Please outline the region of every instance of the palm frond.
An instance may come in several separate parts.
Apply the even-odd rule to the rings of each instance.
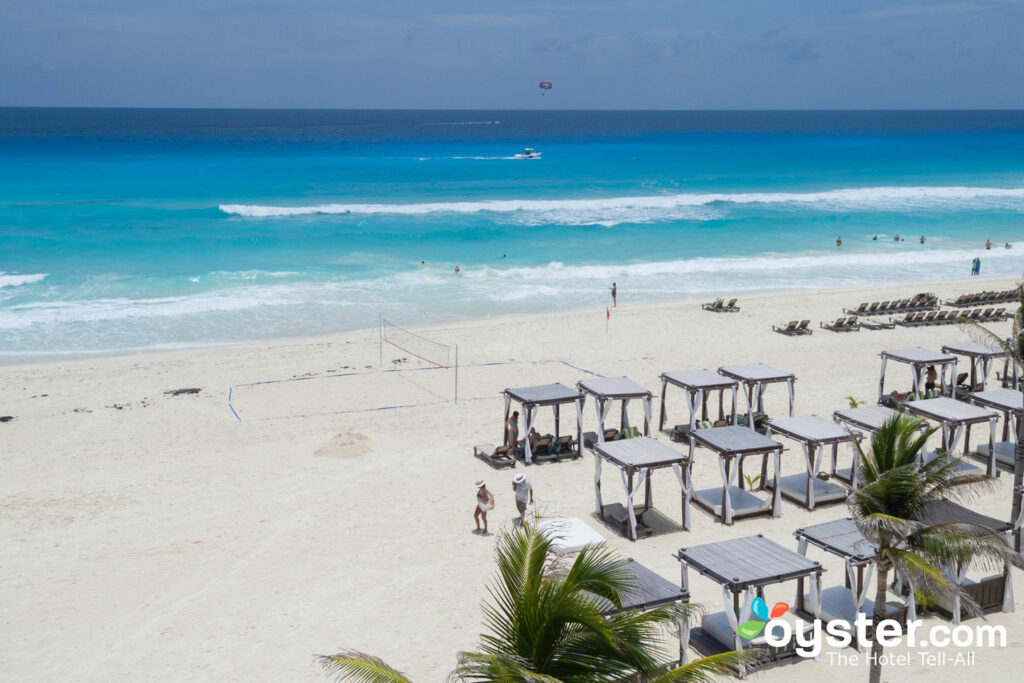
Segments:
[[[353,650],[349,650],[335,655],[317,655],[318,660],[323,668],[337,681],[354,681],[358,683],[411,683],[407,677],[377,657]]]
[[[732,651],[706,657],[682,665],[664,673],[653,679],[651,683],[712,683],[727,678],[734,678],[741,665],[751,666],[765,659],[763,655],[755,650],[744,650],[742,651]]]

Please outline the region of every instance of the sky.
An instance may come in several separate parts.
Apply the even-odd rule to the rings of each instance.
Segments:
[[[432,0],[0,0],[0,106],[272,107],[279,108],[576,109],[957,109],[1024,108],[1024,0]],[[553,89],[542,97],[537,83],[550,79]]]

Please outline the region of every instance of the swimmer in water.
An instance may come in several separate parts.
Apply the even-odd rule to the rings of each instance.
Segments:
[[[840,235],[836,240],[836,245],[837,247],[842,246],[842,239]]]
[[[461,275],[461,271],[458,265],[456,265],[454,269],[455,274],[457,275]]]
[[[1008,249],[1012,248],[1012,244],[1008,242],[1003,246],[1007,249]]]
[[[876,234],[874,237],[873,235],[873,241],[877,241],[878,238]]]
[[[926,240],[925,236],[922,235],[920,238],[920,242],[921,244],[925,244]]]
[[[991,240],[986,240],[986,242],[985,246],[986,250],[990,250],[992,248],[992,244]]]
[[[901,238],[899,234],[897,233],[894,238],[894,241],[901,241]]]

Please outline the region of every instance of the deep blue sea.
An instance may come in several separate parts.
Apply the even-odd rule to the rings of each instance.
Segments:
[[[983,276],[1020,275],[1024,261],[1024,112],[634,112],[540,111],[375,111],[0,109],[0,363],[67,354],[212,344],[370,328],[382,313],[399,325],[591,305],[602,311],[612,280],[618,283],[620,305],[784,289],[814,289],[968,277],[971,259],[981,257]],[[541,159],[514,159],[525,146],[541,151]],[[1000,246],[985,252],[986,238]]]

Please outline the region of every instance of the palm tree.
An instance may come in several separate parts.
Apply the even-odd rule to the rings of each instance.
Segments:
[[[671,669],[658,662],[658,642],[664,630],[700,612],[697,605],[668,606],[645,611],[620,611],[623,597],[636,588],[627,563],[603,547],[585,547],[570,564],[553,554],[551,537],[528,523],[501,536],[496,547],[498,573],[489,590],[492,601],[484,604],[484,621],[489,632],[482,636],[479,652],[459,652],[457,668],[449,675],[450,681],[520,683],[590,683],[603,681],[704,682],[733,674],[740,664],[753,662],[759,655],[751,652],[732,652],[701,659]],[[409,683],[406,677],[379,659],[359,652],[349,651],[336,655],[318,657],[325,669],[342,681]]]
[[[1002,568],[1005,562],[1024,567],[1023,559],[993,531],[976,525],[953,523],[928,524],[923,521],[928,505],[944,498],[964,498],[979,490],[993,487],[994,482],[981,474],[956,474],[960,459],[944,453],[923,465],[920,455],[927,439],[937,428],[920,432],[922,420],[897,414],[873,434],[870,454],[860,452],[862,485],[851,493],[848,504],[860,531],[873,546],[877,577],[873,617],[874,629],[885,618],[886,592],[890,572],[894,571],[914,584],[927,591],[960,595],[962,603],[971,614],[980,614],[976,604],[941,567],[961,565],[972,560]],[[870,682],[880,682],[882,645],[873,637]]]
[[[1004,350],[1015,364],[1017,368],[1024,369],[1024,329],[1022,329],[1022,315],[1024,315],[1024,282],[1017,286],[1018,299],[1021,307],[1016,313],[1013,318],[1012,332],[1009,338],[1003,337],[977,322],[962,320],[979,334],[985,341]],[[1013,491],[1018,490],[1024,483],[1024,419],[1018,423],[1018,432],[1015,446],[1014,461],[1014,478]],[[1021,498],[1014,494],[1010,519],[1015,520],[1019,518],[1021,506]],[[1024,394],[1024,381],[1019,388]]]

